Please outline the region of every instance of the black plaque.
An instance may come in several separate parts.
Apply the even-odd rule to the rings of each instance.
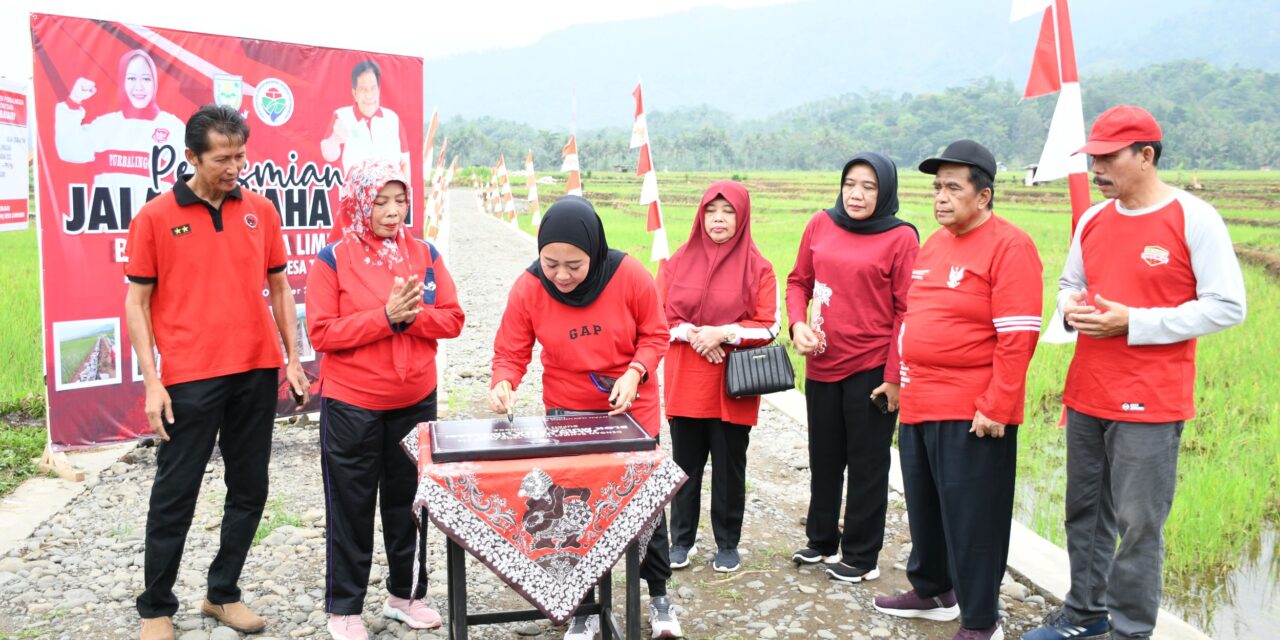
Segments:
[[[519,417],[510,422],[503,418],[430,422],[432,460],[437,463],[463,461],[517,459],[608,452],[654,450],[657,442],[628,414],[610,416],[604,413],[543,417]]]

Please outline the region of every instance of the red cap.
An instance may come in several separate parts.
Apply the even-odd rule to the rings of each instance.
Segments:
[[[1129,105],[1119,105],[1106,110],[1095,120],[1086,144],[1074,153],[1094,155],[1105,155],[1126,147],[1136,142],[1149,142],[1162,140],[1162,132],[1160,126],[1149,112],[1140,107]]]

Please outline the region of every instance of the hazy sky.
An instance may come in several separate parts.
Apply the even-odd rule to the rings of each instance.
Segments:
[[[0,0],[0,76],[29,83],[32,72],[29,13],[35,12],[120,21],[157,27],[434,58],[462,52],[529,45],[549,32],[574,24],[613,21],[658,16],[705,5],[740,7],[788,3],[796,0],[490,0],[455,2],[391,0],[288,2],[277,0],[211,0],[203,11],[199,1],[133,0],[105,3],[100,0]],[[378,7],[377,11],[355,11],[352,7]]]

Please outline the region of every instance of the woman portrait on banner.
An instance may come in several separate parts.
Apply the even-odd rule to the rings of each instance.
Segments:
[[[131,216],[147,201],[149,189],[164,191],[171,187],[176,176],[176,165],[183,156],[185,129],[184,121],[160,108],[158,104],[159,78],[154,60],[144,50],[136,49],[124,54],[118,61],[116,92],[119,110],[102,114],[85,123],[88,109],[103,110],[105,98],[95,98],[98,88],[95,81],[80,76],[73,82],[65,99],[55,106],[55,144],[58,156],[62,161],[80,164],[93,163],[94,185],[128,189],[128,212]],[[172,155],[165,151],[163,161],[172,167],[163,180],[153,182],[152,164],[156,149],[172,148]],[[118,206],[125,208],[126,203],[116,199]]]
[[[418,423],[437,419],[437,340],[459,336],[465,320],[454,283],[438,251],[426,241],[410,237],[403,223],[412,199],[407,180],[397,165],[381,160],[367,160],[353,167],[344,181],[338,220],[344,225],[342,238],[320,250],[308,278],[306,304],[308,330],[315,350],[323,353],[320,376],[320,441],[325,492],[327,548],[325,605],[330,634],[338,640],[367,638],[362,616],[374,544],[374,511],[379,499],[388,570],[384,616],[420,630],[439,626],[442,618],[423,601],[427,581],[418,582],[418,593],[410,593],[416,572],[425,576],[425,533],[419,540],[412,510],[418,471],[399,443]]]
[[[804,230],[793,271],[788,276],[786,302],[793,344],[806,357],[806,395],[811,491],[806,523],[807,544],[791,556],[798,565],[825,562],[830,578],[856,583],[879,577],[878,556],[883,544],[891,443],[897,417],[900,376],[897,338],[905,311],[912,267],[920,247],[915,227],[898,217],[897,170],[891,159],[877,153],[861,153],[846,163],[841,174],[841,189],[834,207],[815,213]],[[844,494],[843,531],[839,527],[842,482],[848,473]]]
[[[549,414],[571,411],[607,411],[613,415],[628,412],[650,436],[658,437],[661,421],[656,370],[668,347],[668,332],[653,278],[636,258],[608,247],[602,222],[590,203],[580,196],[563,196],[547,210],[537,231],[538,257],[514,283],[495,339],[489,407],[504,414],[514,407],[514,394],[528,367],[535,341],[541,345],[543,402]],[[680,625],[665,587],[671,575],[665,514],[652,535],[640,567],[640,577],[648,583],[652,637],[681,637]],[[574,616],[564,637],[568,640],[591,640],[599,628],[599,617]]]
[[[712,563],[715,571],[732,572],[741,566],[738,548],[744,515],[747,454],[751,429],[757,422],[760,396],[729,397],[725,384],[727,353],[737,348],[762,346],[772,341],[779,331],[777,281],[772,266],[753,243],[750,226],[750,195],[744,186],[731,180],[713,183],[702,197],[688,241],[665,263],[659,278],[672,340],[664,369],[665,408],[670,427],[673,458],[690,478],[677,492],[671,508],[671,567],[685,568],[696,551],[695,543],[701,508],[702,475],[709,454],[711,461],[711,523],[717,550]]]

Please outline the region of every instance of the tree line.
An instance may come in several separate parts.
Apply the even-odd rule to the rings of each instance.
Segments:
[[[877,150],[908,166],[934,154],[952,140],[970,137],[987,145],[1004,165],[1016,170],[1039,159],[1057,96],[1021,100],[1021,85],[985,78],[933,93],[891,95],[885,92],[853,93],[805,104],[760,120],[741,120],[726,112],[704,107],[647,113],[654,161],[662,171],[822,170],[837,166],[859,150]],[[1083,76],[1081,81],[1086,127],[1107,107],[1125,102],[1149,108],[1163,127],[1165,146],[1161,166],[1194,169],[1252,169],[1280,167],[1280,74],[1245,68],[1222,69],[1201,61],[1179,61]],[[557,171],[568,132],[540,129],[508,120],[454,116],[440,127],[460,165],[492,166],[503,153],[511,170],[522,169],[525,155],[531,149],[539,172]],[[623,125],[577,133],[582,170],[607,171],[620,167],[633,170],[637,152],[629,148],[630,124],[622,113]]]

